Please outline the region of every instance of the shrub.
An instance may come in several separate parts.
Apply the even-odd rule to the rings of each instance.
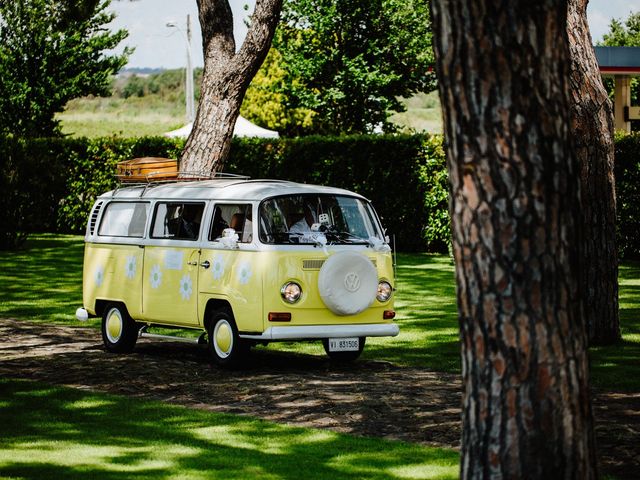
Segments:
[[[424,202],[427,190],[433,186],[423,180],[429,175],[428,164],[443,165],[444,157],[442,150],[434,147],[442,142],[438,139],[420,135],[373,135],[363,136],[320,137],[316,136],[276,140],[236,139],[232,145],[230,158],[227,164],[227,171],[244,173],[254,178],[281,178],[299,182],[334,186],[354,191],[370,199],[373,203],[390,235],[396,235],[399,250],[408,251],[426,250],[427,244],[445,252],[449,232],[442,238],[436,239],[433,231],[425,228],[424,219],[441,214],[435,211],[431,204],[439,206],[438,202]],[[427,235],[432,236],[427,243]]]
[[[615,149],[615,167],[617,210],[617,239],[620,258],[640,258],[640,212],[637,207],[640,203],[640,133],[635,133],[631,135],[621,135],[616,138]]]
[[[441,136],[419,135],[374,135],[337,137],[308,137],[289,139],[234,139],[225,171],[248,175],[254,178],[278,178],[307,183],[332,185],[357,192],[372,200],[390,235],[396,235],[398,250],[446,252],[450,242],[450,224],[448,212],[448,182]],[[79,139],[17,139],[13,137],[0,137],[0,201],[11,208],[0,209],[0,248],[15,247],[31,231],[83,232],[90,209],[97,195],[116,187],[115,166],[118,161],[145,156],[177,158],[184,141],[160,137]],[[618,243],[621,257],[640,257],[640,213],[636,207],[640,202],[640,133],[616,139],[616,179],[618,214]]]

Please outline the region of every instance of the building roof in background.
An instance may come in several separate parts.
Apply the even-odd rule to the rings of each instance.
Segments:
[[[615,47],[595,46],[595,52],[601,73],[606,74],[636,75],[640,75],[640,47]]]

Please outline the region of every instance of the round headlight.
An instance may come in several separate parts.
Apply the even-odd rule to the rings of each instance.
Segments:
[[[385,302],[389,300],[392,294],[392,288],[389,283],[385,281],[381,281],[378,285],[377,293],[376,297],[379,302]]]
[[[289,303],[293,304],[300,300],[302,292],[301,286],[294,282],[287,282],[281,289],[281,295],[284,300]]]

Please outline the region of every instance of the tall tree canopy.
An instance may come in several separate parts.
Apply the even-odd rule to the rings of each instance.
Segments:
[[[405,110],[399,98],[433,90],[435,86],[429,9],[427,0],[286,0],[283,5],[282,18],[273,44],[283,58],[281,66],[287,73],[282,90],[289,103],[286,107],[307,109],[313,112],[313,133],[367,133],[387,124],[387,118],[391,113]]]
[[[451,211],[462,355],[463,407],[461,478],[590,479],[596,476],[595,446],[589,390],[586,330],[581,311],[579,280],[580,208],[579,166],[572,146],[570,83],[570,52],[567,31],[567,2],[563,0],[520,2],[485,0],[433,0],[434,36],[451,187]]]
[[[115,16],[105,11],[110,1],[86,0],[82,1],[64,0],[0,0],[0,112],[0,132],[32,137],[56,135],[60,133],[58,122],[54,117],[70,99],[87,95],[105,95],[109,93],[110,77],[126,64],[130,50],[126,49],[122,55],[110,55],[105,52],[116,47],[127,35],[126,31],[111,32],[105,27]]]
[[[608,46],[640,46],[640,11],[635,13],[630,13],[629,17],[624,22],[619,19],[612,19],[609,25],[609,32],[603,35],[602,44]]]
[[[277,131],[284,136],[300,136],[313,131],[313,119],[316,113],[311,110],[300,107],[293,107],[290,96],[286,93],[288,90],[287,85],[294,81],[283,65],[282,56],[277,49],[271,48],[262,66],[253,79],[247,90],[241,109],[241,114],[248,119],[264,127]]]

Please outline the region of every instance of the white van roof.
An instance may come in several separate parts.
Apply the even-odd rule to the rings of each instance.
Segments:
[[[179,199],[225,200],[240,201],[257,201],[276,196],[302,194],[320,194],[345,195],[365,199],[365,197],[350,191],[337,188],[298,183],[288,181],[266,179],[258,180],[222,178],[217,179],[194,181],[185,181],[166,183],[154,183],[118,188],[99,196],[104,199],[113,198]]]

